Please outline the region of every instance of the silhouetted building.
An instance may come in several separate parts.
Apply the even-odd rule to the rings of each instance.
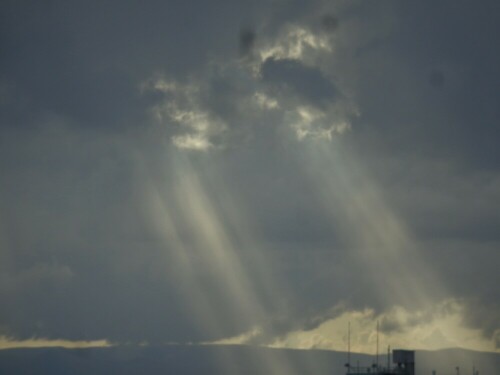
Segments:
[[[415,352],[410,350],[392,350],[392,360],[393,364],[391,367],[389,358],[386,367],[379,365],[378,362],[369,367],[359,366],[353,366],[349,363],[346,364],[348,375],[415,375]]]

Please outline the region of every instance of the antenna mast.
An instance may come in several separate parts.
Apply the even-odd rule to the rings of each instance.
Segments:
[[[348,323],[348,352],[347,369],[348,374],[350,371],[350,320]]]
[[[379,321],[377,321],[377,326],[376,343],[376,367],[378,370],[379,366]]]
[[[387,368],[389,371],[390,367],[390,344],[387,349]]]

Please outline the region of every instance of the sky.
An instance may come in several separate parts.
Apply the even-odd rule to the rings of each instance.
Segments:
[[[244,344],[286,348],[346,350],[349,321],[353,351],[374,353],[378,321],[380,344],[419,349],[458,347],[500,353],[500,183],[499,112],[500,52],[497,47],[500,7],[494,0],[422,2],[337,0],[99,1],[6,1],[0,5],[0,346],[96,346],[122,344]]]

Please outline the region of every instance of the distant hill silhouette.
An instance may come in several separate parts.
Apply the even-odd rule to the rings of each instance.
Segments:
[[[324,375],[343,375],[345,371],[346,354],[341,352],[318,350],[295,350],[273,349],[243,346],[166,346],[146,347],[125,346],[110,348],[72,349],[53,348],[0,350],[0,374],[5,375],[81,375],[86,374],[99,375],[103,374],[144,375],[174,374],[179,375],[224,375],[225,373],[255,375],[270,375],[278,372],[270,370],[266,364],[284,363],[294,370],[293,374]],[[438,375],[454,375],[456,366],[460,366],[462,375],[472,374],[472,365],[475,364],[481,375],[497,375],[500,368],[500,354],[477,352],[460,349],[449,349],[437,351],[416,351],[416,367],[417,375],[430,375],[434,369]],[[373,356],[357,354],[351,354],[351,362],[354,366],[359,361],[360,365],[369,365],[373,363]],[[221,368],[224,357],[232,364],[230,368]],[[379,363],[386,365],[386,357],[380,354]]]

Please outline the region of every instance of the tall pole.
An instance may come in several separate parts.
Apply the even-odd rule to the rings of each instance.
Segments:
[[[377,321],[377,325],[376,340],[376,367],[378,371],[379,363],[378,359],[379,355],[379,321]]]
[[[350,370],[350,320],[348,323],[348,359],[347,364],[348,362],[348,369],[347,371],[349,374]]]
[[[387,351],[387,370],[391,369],[390,368],[390,346],[389,344]]]

